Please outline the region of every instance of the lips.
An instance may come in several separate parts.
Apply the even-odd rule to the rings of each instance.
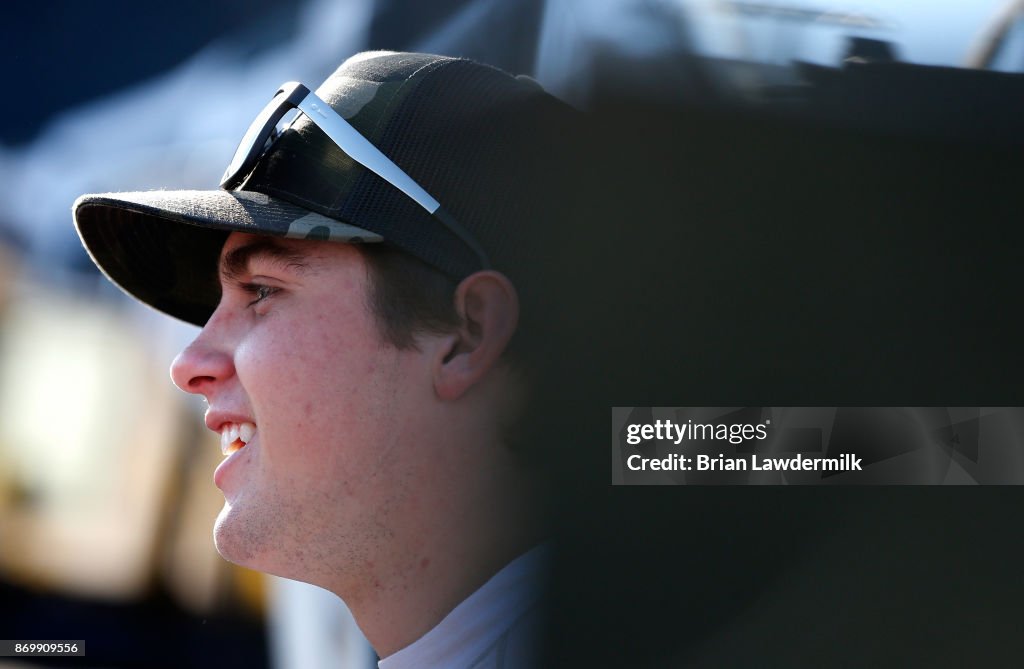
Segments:
[[[226,422],[220,427],[221,444],[221,448],[223,455],[227,456],[245,447],[246,444],[252,440],[256,432],[256,427],[254,423],[248,422],[235,423],[233,422]]]

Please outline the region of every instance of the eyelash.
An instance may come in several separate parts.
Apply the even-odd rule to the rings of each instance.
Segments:
[[[253,306],[263,301],[277,292],[279,288],[274,287],[261,284],[247,283],[242,285],[243,290],[247,293],[255,297],[255,298],[247,304],[247,308]]]

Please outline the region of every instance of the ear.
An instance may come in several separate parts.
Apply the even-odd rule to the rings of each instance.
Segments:
[[[489,270],[474,273],[460,283],[454,294],[454,306],[462,321],[457,331],[445,337],[442,346],[437,347],[433,364],[434,388],[439,398],[446,400],[457,399],[495,367],[517,327],[519,312],[518,296],[510,280],[499,272]]]

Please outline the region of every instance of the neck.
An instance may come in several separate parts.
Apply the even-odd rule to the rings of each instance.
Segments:
[[[544,532],[537,521],[540,492],[536,483],[517,468],[503,463],[501,467],[462,469],[464,476],[453,487],[450,469],[443,477],[425,479],[432,483],[409,497],[406,512],[414,520],[404,526],[393,528],[386,538],[389,548],[378,552],[379,560],[367,566],[358,583],[353,586],[351,577],[329,588],[345,601],[366,637],[380,657],[386,657],[414,642],[438,624],[444,617],[508,563],[542,541]]]

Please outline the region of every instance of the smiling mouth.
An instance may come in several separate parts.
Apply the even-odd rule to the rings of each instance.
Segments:
[[[255,424],[248,422],[241,423],[226,423],[222,426],[220,431],[221,441],[221,449],[224,456],[230,455],[246,446],[254,437],[256,430]]]

